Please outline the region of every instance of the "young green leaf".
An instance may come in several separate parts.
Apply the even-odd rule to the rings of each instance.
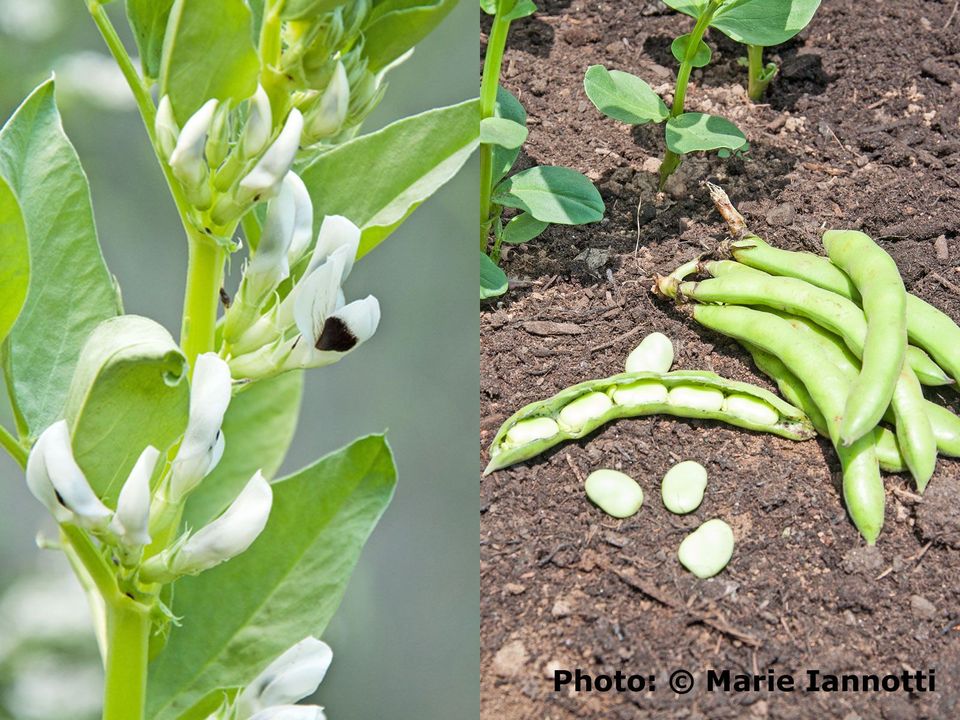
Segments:
[[[167,647],[150,665],[146,718],[153,720],[175,720],[214,689],[236,687],[250,682],[267,663],[309,633],[319,637],[335,611],[364,544],[393,495],[396,475],[390,448],[381,434],[360,439],[288,478],[273,483],[273,505],[266,528],[249,549],[237,557],[198,576],[184,578],[176,583],[173,610],[182,622],[171,634]]]
[[[493,15],[497,12],[498,0],[480,0],[480,4],[482,11],[488,14]]]
[[[526,127],[512,120],[496,117],[490,117],[482,120],[480,126],[480,143],[491,144],[510,149],[520,148],[526,140],[528,133]]]
[[[580,173],[569,168],[550,166],[538,166],[518,173],[502,181],[494,190],[493,201],[500,205],[521,209],[530,213],[535,219],[545,222],[572,225],[596,222],[602,219],[605,208],[601,196],[592,183]]]
[[[348,0],[286,0],[281,9],[281,18],[289,20],[295,20],[306,19],[330,12],[334,10],[339,6],[345,4]]]
[[[494,112],[496,117],[510,120],[526,128],[527,115],[519,100],[503,87],[498,85]],[[515,163],[520,151],[520,147],[512,148],[507,148],[499,146],[494,146],[492,154],[493,178],[493,185],[497,183],[508,173]]]
[[[159,76],[163,42],[170,11],[174,0],[126,0],[126,13],[140,56],[143,73],[146,78],[154,80]]]
[[[513,8],[504,15],[504,19],[512,22],[529,16],[537,11],[537,7],[532,0],[516,0]]]
[[[502,242],[509,244],[521,244],[529,241],[540,235],[550,224],[534,218],[530,213],[523,212],[512,218],[507,224],[503,231],[502,238]]]
[[[16,197],[6,182],[0,177],[0,259],[0,286],[3,290],[4,299],[0,306],[0,346],[6,338],[18,317],[25,301],[29,282],[29,245],[23,215]]]
[[[481,300],[502,295],[508,290],[508,280],[503,270],[496,265],[491,258],[481,251],[480,254],[480,298]]]
[[[302,171],[301,176],[309,191],[314,204],[315,233],[324,216],[338,214],[347,217],[363,230],[358,258],[378,245],[422,203],[456,174],[477,146],[479,138],[478,100],[474,99],[455,105],[432,110],[398,121],[376,132],[364,135],[340,145],[318,157]],[[374,172],[358,173],[356,168],[372,168]]]
[[[738,43],[768,47],[781,44],[793,37],[808,25],[820,4],[820,0],[739,0],[723,4],[715,15],[711,25]]]
[[[644,124],[648,122],[661,122],[669,116],[669,111],[663,101],[645,81],[631,74],[615,70],[611,71],[599,65],[594,65],[587,69],[584,79],[584,86],[587,96],[600,112],[614,119],[631,124]]]
[[[704,151],[725,148],[736,151],[748,142],[742,132],[731,122],[724,118],[703,113],[685,113],[667,121],[666,127],[666,145],[672,151],[680,155],[697,151]]]
[[[692,66],[697,68],[706,66],[710,61],[712,54],[710,47],[701,39],[692,61]],[[688,48],[690,38],[690,34],[685,34],[675,39],[671,45],[671,51],[675,59],[679,62],[683,62]]]
[[[224,455],[216,467],[188,497],[183,520],[184,527],[201,528],[227,508],[253,474],[259,469],[269,479],[273,478],[283,461],[296,429],[302,395],[303,375],[302,371],[292,371],[251,385],[234,396],[228,408],[222,427],[225,443]]]
[[[364,47],[370,70],[376,72],[387,66],[417,44],[438,26],[445,17],[457,5],[457,0],[382,0],[375,4],[364,25],[363,32],[365,40]]]
[[[175,0],[169,16],[163,44],[160,71],[160,96],[169,95],[176,119],[181,125],[209,99],[240,101],[252,95],[256,89],[260,66],[259,59],[252,37],[252,14],[244,0]]]
[[[42,83],[23,103],[0,132],[0,173],[18,200],[29,242],[30,264],[29,290],[19,317],[7,339],[7,381],[16,407],[32,439],[59,417],[78,356],[87,336],[101,321],[119,312],[118,296],[98,245],[87,180],[75,151],[63,131],[60,116],[55,103],[53,80]]]
[[[72,433],[75,458],[97,494],[107,505],[114,505],[119,491],[143,449],[150,445],[162,451],[171,445],[183,432],[186,425],[189,400],[186,358],[168,332],[154,321],[135,315],[123,315],[103,321],[91,334],[81,353],[63,411]]]

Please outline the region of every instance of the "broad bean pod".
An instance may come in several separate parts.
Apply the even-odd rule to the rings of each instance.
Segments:
[[[823,415],[831,441],[837,451],[843,470],[843,491],[846,507],[855,526],[870,545],[875,543],[884,522],[885,494],[876,452],[875,437],[872,430],[847,447],[840,440],[840,423],[850,387],[843,376],[829,361],[825,354],[814,344],[798,342],[795,329],[785,320],[769,313],[734,305],[721,306],[696,304],[688,307],[695,320],[706,327],[759,348],[777,357],[802,383]]]
[[[712,372],[679,370],[660,374],[650,372],[626,373],[607,378],[592,380],[570,387],[548,399],[532,403],[519,410],[503,423],[490,446],[490,461],[484,472],[486,474],[533,457],[564,441],[584,437],[609,421],[621,418],[663,414],[681,417],[716,420],[747,429],[772,433],[792,440],[807,440],[816,434],[805,413],[766,390],[750,384],[726,379]],[[578,427],[564,426],[562,412],[574,403],[599,394],[609,398],[609,407]],[[698,394],[716,395],[717,402],[708,407],[694,399],[691,403],[683,397]],[[739,408],[752,402],[755,412],[745,413]],[[644,396],[631,398],[631,389],[641,388]],[[516,441],[511,437],[523,434],[525,441]],[[727,401],[731,398],[737,398],[731,410]],[[533,430],[529,433],[521,433],[525,427]]]

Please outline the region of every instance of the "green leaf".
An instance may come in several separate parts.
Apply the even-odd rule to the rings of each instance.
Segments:
[[[159,78],[164,37],[170,13],[174,0],[126,0],[126,13],[140,56],[141,64],[145,78],[154,79]]]
[[[282,8],[281,15],[282,19],[302,19],[312,17],[330,12],[339,6],[346,3],[348,0],[287,0]]]
[[[482,120],[480,126],[480,143],[491,144],[510,149],[520,148],[529,134],[525,126],[512,120],[496,117],[490,117]]]
[[[494,114],[497,117],[510,120],[525,127],[527,118],[525,111],[519,100],[503,87],[498,85]],[[492,153],[493,177],[492,181],[495,186],[511,169],[519,156],[520,148],[507,148],[495,146]]]
[[[702,16],[708,5],[708,0],[663,0],[668,6],[680,12],[688,15],[694,18],[698,18]]]
[[[517,208],[527,211],[536,219],[545,222],[572,225],[596,222],[602,219],[605,207],[599,192],[587,178],[578,172],[569,168],[548,166],[538,166],[521,172],[502,181],[494,190],[493,201],[500,205]]]
[[[513,8],[503,16],[505,20],[511,21],[515,21],[531,15],[537,11],[537,6],[530,0],[517,0]]]
[[[245,685],[276,656],[307,635],[321,635],[339,603],[362,547],[393,495],[396,475],[391,451],[382,434],[362,438],[288,478],[273,483],[273,507],[265,530],[248,550],[236,558],[198,576],[177,581],[172,611],[183,620],[181,626],[173,629],[166,649],[150,666],[146,717],[152,720],[174,720],[216,688]]]
[[[513,245],[525,243],[539,236],[549,225],[549,223],[538,220],[528,213],[524,212],[517,215],[509,221],[503,231],[502,238],[502,242]]]
[[[480,0],[480,6],[482,10],[486,13],[490,15],[494,15],[497,10],[498,0]]]
[[[479,138],[479,101],[474,99],[455,105],[432,110],[400,120],[376,132],[364,135],[342,144],[320,156],[300,173],[314,203],[316,230],[325,215],[338,214],[348,218],[363,229],[358,257],[363,256],[379,244],[421,204],[457,173],[477,146]],[[357,168],[367,168],[367,172],[358,172]]]
[[[168,332],[153,320],[134,315],[124,315],[106,320],[95,329],[82,350],[64,408],[64,415],[72,432],[75,458],[97,493],[108,505],[113,505],[125,480],[143,449],[149,444],[163,452],[182,434],[186,425],[189,401],[186,358]]]
[[[30,277],[29,256],[29,244],[23,215],[16,197],[6,181],[0,178],[0,287],[4,298],[0,306],[0,346],[6,338],[17,319],[25,301]]]
[[[711,25],[739,43],[768,47],[783,43],[793,37],[808,25],[820,5],[820,0],[733,0],[723,5],[714,17]]]
[[[692,66],[697,68],[706,66],[710,61],[712,54],[710,47],[701,39],[698,47],[691,62]],[[690,34],[685,34],[675,39],[671,45],[671,51],[673,55],[678,62],[683,62],[689,45]]]
[[[87,180],[75,151],[64,133],[55,101],[52,79],[39,86],[23,103],[0,132],[0,173],[19,202],[28,237],[31,270],[27,298],[19,317],[7,339],[6,371],[17,414],[24,420],[31,439],[59,418],[79,353],[89,334],[101,321],[118,313],[119,299],[98,245]]]
[[[208,99],[240,101],[252,95],[256,89],[260,66],[257,52],[252,40],[252,14],[244,0],[175,0],[170,13],[163,44],[160,72],[160,95],[169,94],[175,116],[181,125]]]
[[[508,288],[508,280],[503,270],[496,265],[491,258],[481,251],[480,254],[480,300],[486,299],[504,294]]]
[[[259,469],[268,479],[272,479],[280,467],[292,441],[297,424],[303,388],[303,372],[294,371],[255,383],[233,397],[227,411],[222,428],[225,442],[225,453],[216,468],[188,498],[183,521],[185,527],[200,528],[218,515],[230,504],[253,474]]]
[[[620,71],[610,71],[599,65],[594,65],[587,69],[584,79],[584,88],[589,99],[604,115],[626,123],[639,125],[649,122],[661,122],[669,116],[669,111],[663,101],[645,81],[633,75]]]
[[[363,28],[366,55],[371,72],[377,72],[394,61],[432,32],[456,5],[458,0],[381,0],[376,2]]]
[[[690,112],[670,119],[666,125],[666,145],[673,152],[679,154],[723,148],[736,150],[746,145],[746,138],[736,125],[724,118],[703,113]]]

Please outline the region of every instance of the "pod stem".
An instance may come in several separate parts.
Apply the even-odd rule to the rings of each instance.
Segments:
[[[726,192],[719,186],[710,182],[705,183],[715,207],[727,224],[729,234],[733,239],[738,240],[750,234],[745,219],[735,207]]]

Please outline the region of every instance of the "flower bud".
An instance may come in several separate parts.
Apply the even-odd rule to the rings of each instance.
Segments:
[[[164,94],[159,103],[154,126],[157,145],[163,159],[169,160],[176,146],[180,131],[173,114],[172,106],[168,96]]]
[[[335,135],[341,128],[346,119],[350,104],[350,86],[346,70],[342,62],[338,61],[335,67],[331,78],[324,92],[307,113],[305,121],[307,135],[314,141]]]
[[[59,523],[72,518],[62,512],[62,508],[69,510],[81,526],[99,530],[106,527],[113,513],[101,501],[94,492],[74,458],[69,431],[66,421],[61,420],[48,427],[39,437],[28,460],[27,476],[28,486],[36,497],[47,506]]]
[[[249,720],[325,720],[326,717],[321,707],[317,706],[291,705],[286,705],[282,706],[277,706],[265,709],[251,716]]]
[[[284,182],[289,185],[294,201],[295,206],[293,231],[287,255],[289,265],[293,265],[301,258],[313,239],[313,206],[309,192],[302,180],[297,174],[290,172],[285,178]]]
[[[293,704],[315,692],[322,681],[332,661],[333,654],[331,648],[325,643],[313,637],[308,637],[296,644],[277,658],[242,691],[237,700],[237,707],[242,718],[259,711],[279,706]]]
[[[118,536],[123,544],[129,547],[142,547],[150,544],[151,540],[148,530],[151,499],[152,495],[150,481],[160,454],[156,448],[148,445],[141,454],[129,475],[118,497],[116,512],[109,528]]]
[[[248,282],[252,293],[250,299],[258,308],[262,299],[283,280],[289,276],[289,267],[287,255],[292,239],[296,217],[296,206],[293,188],[285,180],[277,196],[268,203],[267,212],[259,242],[246,268],[244,280]]]
[[[230,132],[229,117],[229,105],[224,103],[219,105],[214,115],[205,148],[205,155],[209,168],[218,168],[223,162],[229,151]]]
[[[170,156],[169,163],[175,177],[187,188],[198,188],[206,181],[208,169],[204,156],[204,149],[208,132],[211,126],[218,103],[215,99],[209,100],[187,120],[179,136],[175,147]]]
[[[276,140],[265,152],[257,164],[240,182],[238,192],[238,199],[241,203],[254,202],[271,197],[278,192],[283,179],[291,167],[299,148],[303,124],[303,117],[295,107],[290,112],[282,130]]]
[[[265,148],[272,134],[272,111],[270,101],[263,87],[258,84],[255,94],[250,98],[248,115],[240,147],[240,154],[245,158],[251,158],[260,154]]]
[[[197,357],[192,380],[188,423],[184,436],[172,465],[170,484],[170,500],[177,502],[193,489],[216,465],[223,451],[223,438],[220,429],[231,395],[231,381],[229,367],[216,353],[204,353]]]

